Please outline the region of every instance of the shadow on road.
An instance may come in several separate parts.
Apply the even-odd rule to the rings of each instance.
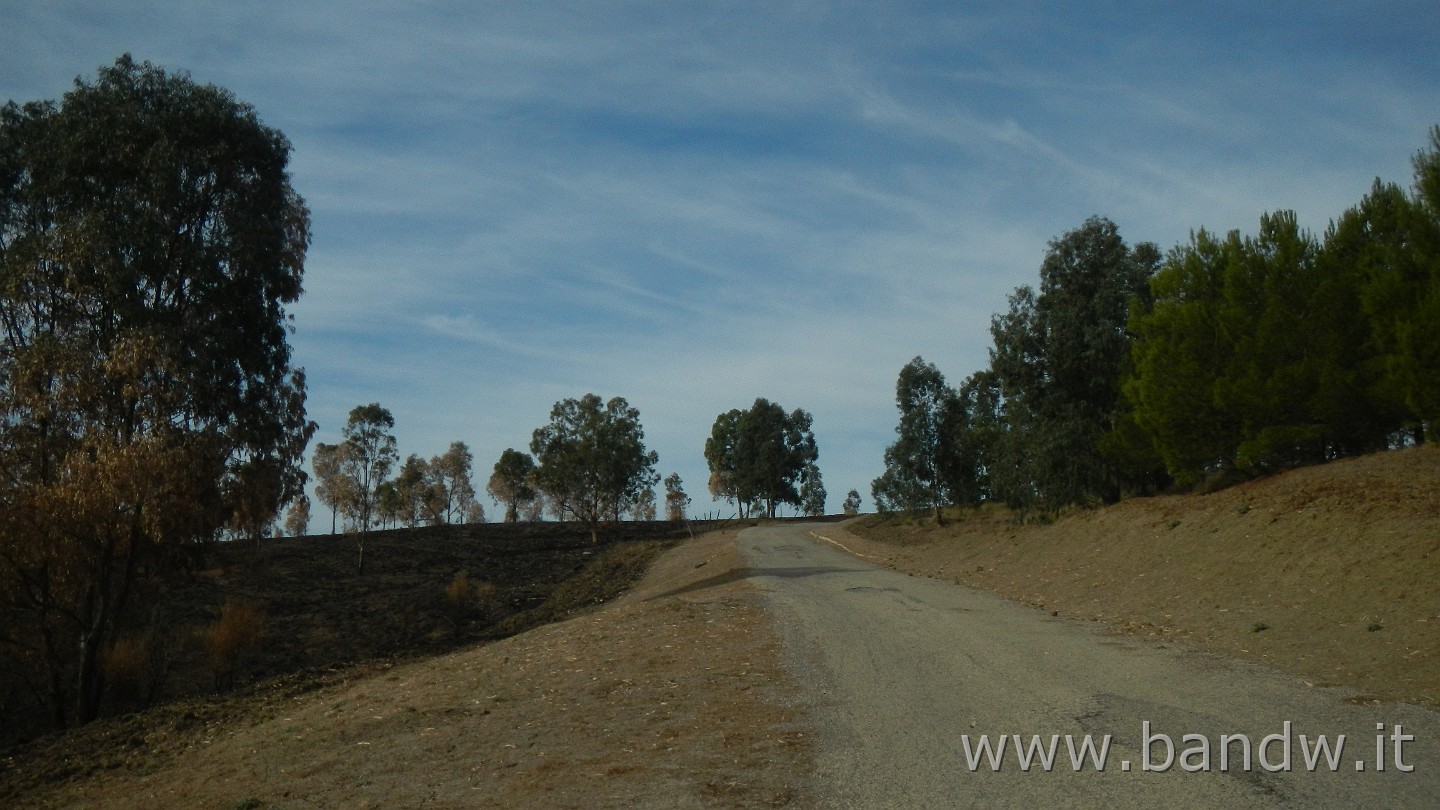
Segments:
[[[770,576],[784,578],[801,578],[834,573],[852,573],[865,570],[860,568],[828,566],[799,566],[795,567],[762,568],[744,567],[735,569],[703,579],[682,587],[649,597],[644,602],[689,593],[719,586],[741,580]]]

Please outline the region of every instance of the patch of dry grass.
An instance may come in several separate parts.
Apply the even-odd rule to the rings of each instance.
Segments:
[[[241,658],[257,646],[264,632],[265,619],[263,611],[254,603],[227,601],[223,606],[219,617],[214,623],[199,631],[200,642],[206,651],[217,691],[233,688]]]
[[[980,510],[939,529],[930,523],[868,517],[848,524],[855,547],[899,569],[964,583],[1064,615],[1107,622],[1124,630],[1164,638],[1182,638],[1207,649],[1257,659],[1319,685],[1343,685],[1360,699],[1401,700],[1440,707],[1440,518],[1440,447],[1421,447],[1301,469],[1208,494],[1134,499],[1106,508],[1072,513],[1047,526],[1021,525],[1001,509]]]

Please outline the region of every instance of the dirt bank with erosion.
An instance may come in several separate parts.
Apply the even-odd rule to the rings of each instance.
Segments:
[[[1352,689],[1354,701],[1399,700],[1440,709],[1440,447],[1420,447],[1299,469],[1211,494],[1134,499],[1107,508],[1070,514],[1050,525],[1018,525],[1007,512],[985,509],[960,514],[945,526],[899,518],[864,517],[826,534],[853,550],[898,569],[967,584],[1063,615],[1104,621],[1128,632],[1181,641],[1224,654],[1261,661],[1317,685]]]

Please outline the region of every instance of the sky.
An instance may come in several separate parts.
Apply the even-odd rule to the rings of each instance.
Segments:
[[[1048,243],[1098,214],[1115,222],[1125,240],[1174,247],[1196,230],[1255,232],[1261,213],[1288,208],[1317,235],[1380,178],[1410,186],[1410,160],[1440,120],[1440,23],[1430,2],[654,2],[88,2],[0,0],[0,102],[55,99],[124,53],[229,89],[292,142],[291,182],[310,207],[313,235],[292,337],[295,364],[306,368],[315,441],[335,442],[351,407],[377,401],[394,413],[400,454],[430,457],[463,440],[473,452],[478,490],[505,448],[525,449],[556,401],[592,393],[637,407],[660,474],[680,473],[697,515],[735,510],[708,497],[703,446],[716,416],[762,397],[811,412],[832,513],[852,487],[868,499],[898,419],[893,390],[901,366],[919,354],[956,384],[988,363],[989,321],[1017,286],[1035,283]],[[316,530],[329,515],[316,504]]]

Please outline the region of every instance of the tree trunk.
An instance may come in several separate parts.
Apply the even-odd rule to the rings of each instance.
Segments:
[[[80,645],[80,656],[77,686],[77,699],[76,716],[77,724],[83,725],[92,721],[98,717],[103,686],[103,674],[99,664],[100,639],[95,632],[82,633]]]
[[[103,639],[104,618],[107,608],[108,576],[101,575],[99,585],[93,586],[85,601],[85,612],[81,614],[88,624],[80,628],[78,643],[79,652],[76,676],[75,712],[77,725],[82,725],[93,720],[98,716],[100,695],[103,688],[102,677],[99,665],[99,654]]]
[[[68,724],[68,698],[65,691],[64,680],[60,663],[62,655],[59,643],[48,627],[44,626],[45,617],[43,611],[41,615],[43,648],[45,653],[45,658],[48,694],[51,705],[52,716],[57,728],[66,728]]]

